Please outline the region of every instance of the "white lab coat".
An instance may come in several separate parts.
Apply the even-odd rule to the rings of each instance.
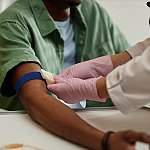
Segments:
[[[109,94],[112,100],[115,105],[120,111],[124,113],[128,113],[133,111],[149,103],[150,103],[150,38],[144,41],[139,43],[127,50],[131,55],[133,59],[127,63],[114,69],[106,78],[106,83],[108,91]]]

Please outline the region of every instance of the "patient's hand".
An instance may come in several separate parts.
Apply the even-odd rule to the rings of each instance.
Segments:
[[[108,146],[109,150],[135,150],[136,142],[139,142],[137,141],[141,142],[146,143],[150,145],[150,136],[148,134],[141,132],[137,132],[130,130],[126,131],[122,131],[116,132],[110,136],[108,143]]]

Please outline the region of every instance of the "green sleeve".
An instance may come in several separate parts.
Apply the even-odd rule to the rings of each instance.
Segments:
[[[35,53],[33,49],[32,48],[30,34],[28,34],[28,31],[23,28],[19,23],[10,21],[8,21],[0,24],[0,92],[1,96],[11,96],[15,94],[15,92],[11,85],[9,81],[9,76],[8,72],[13,68],[19,64],[23,62],[28,62],[30,61],[35,62],[40,64],[39,60],[38,59],[35,55]]]

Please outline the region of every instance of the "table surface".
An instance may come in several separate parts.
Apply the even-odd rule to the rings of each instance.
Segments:
[[[30,119],[30,117],[26,114],[24,114],[16,112],[11,113],[9,112],[1,111],[0,114],[0,147],[7,144],[16,143],[20,143],[28,145],[35,146],[41,149],[42,150],[76,150],[85,150],[85,148],[79,146],[62,139],[50,133],[42,127]],[[144,109],[139,109],[138,111],[131,113],[127,115],[121,114],[118,110],[112,109],[101,109],[79,110],[75,112],[82,118],[95,127],[106,131],[111,130],[117,131],[118,130],[133,129],[139,131],[143,131],[149,133],[150,133],[150,111],[149,107]],[[137,146],[136,150],[148,150],[148,145],[140,143],[138,143]],[[23,148],[19,148],[16,150],[34,150],[33,148],[21,147]]]

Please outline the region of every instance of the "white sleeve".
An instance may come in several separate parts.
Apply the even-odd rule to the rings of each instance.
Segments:
[[[133,58],[137,57],[138,56],[142,55],[142,54],[146,48],[150,45],[150,38],[146,38],[148,39],[143,40],[145,41],[139,42],[133,46],[126,50],[131,56]]]
[[[109,73],[106,79],[106,83],[108,91],[109,94],[114,104],[120,111],[124,113],[128,113],[137,109],[149,103],[150,103],[150,44],[144,51],[142,55],[136,57],[127,63],[114,69],[111,73]]]

